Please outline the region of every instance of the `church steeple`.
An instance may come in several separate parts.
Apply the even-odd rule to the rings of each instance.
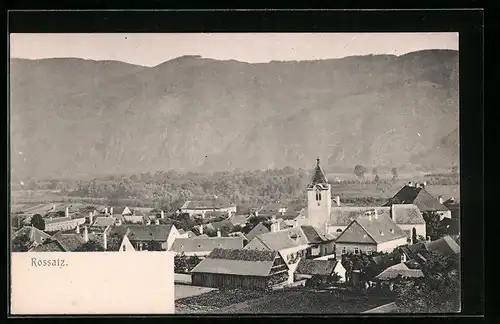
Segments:
[[[317,184],[328,184],[328,181],[320,165],[320,161],[319,157],[315,160],[317,161],[315,169],[309,186],[311,187]]]

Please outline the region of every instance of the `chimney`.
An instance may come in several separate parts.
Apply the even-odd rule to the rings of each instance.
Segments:
[[[280,231],[280,223],[278,220],[276,223],[276,227],[277,231]]]
[[[425,188],[427,184],[427,181],[425,181],[422,183],[422,187]]]
[[[378,219],[378,213],[377,209],[374,209],[373,214],[374,214],[374,218],[377,219]]]
[[[420,183],[416,183],[416,188],[420,188],[421,186],[421,184]]]
[[[164,212],[165,211],[161,210],[161,219],[164,219],[165,215],[164,216]]]
[[[159,219],[155,219],[155,225],[160,225],[160,223]]]
[[[427,242],[431,242],[431,237],[429,236],[427,236]]]
[[[113,211],[114,209],[112,206],[110,209],[110,215],[113,215]]]
[[[91,213],[93,212],[89,213],[89,223],[92,224],[93,222],[93,213]]]
[[[340,206],[340,196],[337,195],[335,201],[336,199],[336,203],[339,208]]]
[[[107,235],[106,230],[103,234],[103,246],[104,250],[107,250]]]
[[[56,204],[53,204],[52,209],[52,211],[55,211],[56,209]]]
[[[443,198],[440,194],[439,199],[439,203],[442,204],[443,204],[444,200],[443,202]]]
[[[201,236],[203,233],[203,225],[199,225],[199,232]]]
[[[148,219],[147,218],[146,225],[151,225],[151,221]]]
[[[221,237],[221,233],[220,230],[217,230],[217,237],[221,238],[219,237]]]
[[[69,207],[66,207],[65,210],[65,216],[68,217],[69,215]]]
[[[108,214],[108,207],[105,207],[105,214]]]
[[[258,210],[255,210],[255,215],[257,218],[259,213]]]
[[[84,228],[84,242],[88,242],[89,241],[88,234],[88,229],[86,225]]]
[[[76,234],[80,234],[80,229],[79,225],[77,225],[76,230]]]

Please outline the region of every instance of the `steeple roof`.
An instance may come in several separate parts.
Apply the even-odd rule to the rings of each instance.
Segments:
[[[320,160],[321,159],[317,158],[317,162],[312,179],[311,178],[310,186],[313,186],[317,184],[326,184],[329,182],[328,181],[320,165]]]

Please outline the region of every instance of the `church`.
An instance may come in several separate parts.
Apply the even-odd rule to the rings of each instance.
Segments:
[[[391,224],[396,226],[395,232],[399,233],[403,232],[408,243],[412,243],[414,237],[419,236],[426,237],[425,222],[417,206],[410,204],[397,204],[390,206],[342,206],[338,196],[332,201],[331,186],[323,170],[320,165],[320,160],[318,157],[316,164],[311,180],[307,188],[307,198],[308,202],[306,214],[299,222],[304,225],[311,225],[325,233],[339,238],[353,222],[353,221],[361,216],[370,215],[376,215],[376,217],[369,217],[371,226],[373,228],[377,227],[377,232],[382,231],[381,227],[386,227]],[[386,235],[385,240],[389,237],[394,235]]]

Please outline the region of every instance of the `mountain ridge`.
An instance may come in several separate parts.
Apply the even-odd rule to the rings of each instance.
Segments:
[[[172,169],[187,170],[261,169],[286,166],[308,168],[317,155],[322,155],[323,163],[335,165],[399,165],[407,163],[424,163],[421,157],[443,138],[455,130],[458,124],[458,51],[427,50],[400,55],[372,55],[323,60],[249,63],[232,60],[222,61],[189,56],[167,61],[150,68],[117,61],[70,60],[63,63],[49,59],[26,63],[23,59],[11,59],[11,147],[13,172],[31,176],[143,172]],[[449,149],[436,148],[430,159],[433,164],[449,164]]]

